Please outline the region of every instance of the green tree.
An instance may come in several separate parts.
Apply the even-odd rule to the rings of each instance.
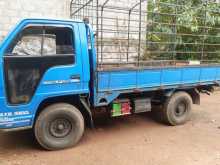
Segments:
[[[145,58],[161,59],[174,60],[172,59],[181,60],[220,60],[220,4],[214,1],[196,0],[149,0],[148,2],[148,16],[147,20],[148,22],[147,31],[148,29],[147,38],[147,42],[148,42],[146,51]]]

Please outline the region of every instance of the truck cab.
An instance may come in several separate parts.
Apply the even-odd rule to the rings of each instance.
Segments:
[[[18,24],[15,28],[6,38],[1,45],[0,50],[0,59],[1,63],[0,67],[0,129],[21,129],[32,128],[40,107],[45,106],[49,102],[53,102],[55,98],[59,97],[64,99],[68,96],[77,96],[72,98],[73,100],[80,95],[85,95],[89,93],[90,70],[89,55],[89,50],[87,45],[88,39],[87,35],[89,30],[88,26],[84,22],[76,21],[51,20],[45,19],[25,19]]]

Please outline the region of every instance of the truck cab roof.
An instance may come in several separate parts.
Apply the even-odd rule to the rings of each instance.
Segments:
[[[21,19],[20,23],[21,22],[25,21],[32,22],[30,21],[48,22],[54,21],[55,22],[74,22],[83,23],[83,21],[78,19],[70,19],[56,18],[51,18],[47,17],[49,18],[27,18]]]
[[[66,24],[79,23],[85,23],[81,20],[71,19],[60,19],[56,18],[58,19],[54,18],[23,18],[25,19],[21,19],[18,23],[17,25],[22,24],[33,24],[31,23],[36,24],[34,23],[39,24],[53,24],[62,25]]]

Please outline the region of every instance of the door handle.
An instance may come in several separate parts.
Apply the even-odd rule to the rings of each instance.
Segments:
[[[70,77],[71,81],[78,82],[80,82],[80,75],[71,75]]]

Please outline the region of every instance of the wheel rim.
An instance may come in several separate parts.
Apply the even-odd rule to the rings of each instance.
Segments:
[[[53,120],[50,124],[49,131],[50,129],[50,134],[55,137],[58,138],[63,138],[67,136],[71,132],[72,128],[71,122],[69,120],[65,119],[57,119]]]
[[[175,111],[175,116],[178,117],[182,117],[184,114],[185,116],[185,114],[187,111],[187,106],[185,102],[183,101],[181,102],[176,106]]]

